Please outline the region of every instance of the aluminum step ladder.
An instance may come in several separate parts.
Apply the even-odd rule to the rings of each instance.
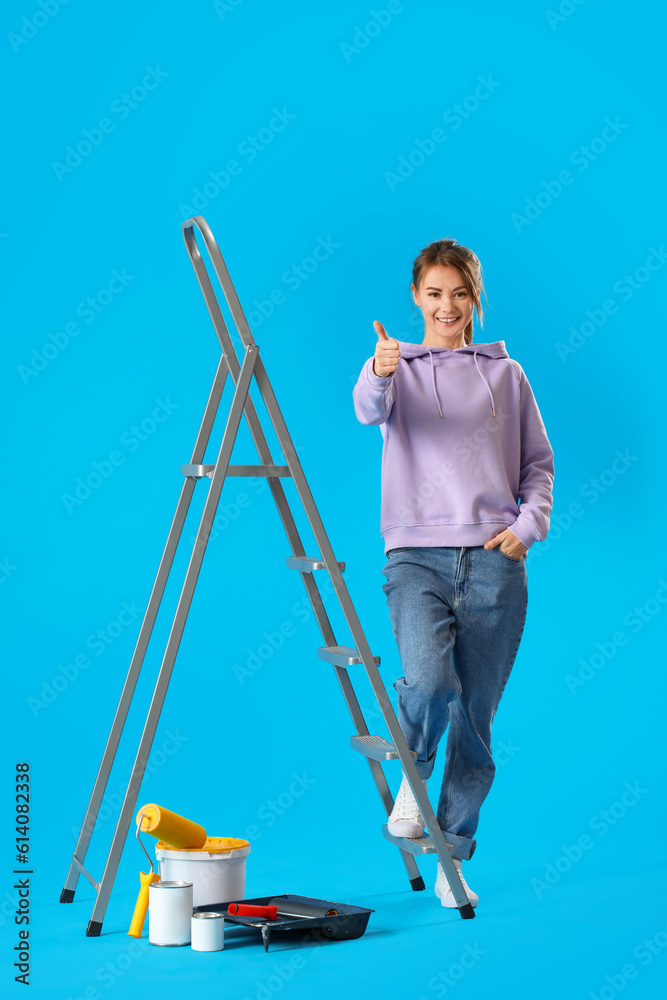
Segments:
[[[219,341],[222,352],[189,465],[180,466],[184,478],[177,506],[100,766],[59,902],[72,903],[80,874],[94,887],[97,896],[85,935],[99,936],[123,849],[135,812],[138,796],[226,476],[266,477],[291,549],[286,565],[300,573],[325,644],[318,649],[319,658],[333,666],[356,731],[350,746],[365,757],[388,817],[394,804],[382,766],[385,761],[399,759],[431,836],[414,839],[392,837],[385,823],[382,835],[398,847],[413,890],[425,889],[415,860],[416,856],[437,852],[461,916],[466,920],[475,916],[408,748],[378,669],[380,658],[372,654],[343,579],[344,563],[337,562],[261,359],[217,243],[203,216],[195,216],[182,223],[184,240]],[[197,481],[206,477],[211,481],[130,779],[100,882],[83,867],[91,837]],[[370,734],[350,678],[350,668],[365,669],[392,741]],[[349,628],[355,647],[338,646],[313,575],[319,570],[327,570]],[[307,557],[281,483],[283,477],[292,477],[320,551],[318,558]],[[216,464],[202,464],[228,373],[235,387]],[[197,243],[195,229],[199,231],[221,286],[238,335],[245,349],[240,364]],[[275,465],[248,390],[254,376],[284,455],[285,465]],[[242,414],[246,417],[261,465],[229,465]]]

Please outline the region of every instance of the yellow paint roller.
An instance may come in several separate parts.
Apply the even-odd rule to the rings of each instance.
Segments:
[[[140,872],[140,889],[128,934],[136,938],[141,937],[149,900],[149,885],[160,880],[160,876],[154,872],[153,863],[139,836],[140,831],[151,835],[175,849],[197,849],[203,847],[207,839],[206,830],[201,826],[163,807],[150,803],[140,808],[136,818],[137,829],[136,833],[137,839],[149,862],[150,873]]]

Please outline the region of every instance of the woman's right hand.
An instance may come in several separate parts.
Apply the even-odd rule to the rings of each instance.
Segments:
[[[398,340],[388,338],[383,326],[379,321],[374,321],[373,325],[378,336],[378,340],[375,351],[373,365],[373,370],[375,374],[381,377],[386,377],[393,374],[398,366],[400,359],[400,350]]]

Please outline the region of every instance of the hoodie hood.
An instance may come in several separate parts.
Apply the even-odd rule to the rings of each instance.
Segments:
[[[491,359],[501,359],[509,361],[509,355],[505,347],[505,341],[464,345],[456,349],[452,349],[442,346],[427,345],[398,341],[401,356],[410,359],[429,355],[431,368],[433,389],[440,417],[443,416],[435,382],[435,364],[447,364],[452,355],[465,355],[470,357],[469,363],[474,365],[479,376],[485,384],[490,398],[490,403],[493,417],[495,417],[495,403],[492,391],[480,368],[478,361],[478,355],[483,355]]]

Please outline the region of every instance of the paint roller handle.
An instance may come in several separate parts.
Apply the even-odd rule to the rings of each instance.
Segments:
[[[144,923],[148,907],[149,899],[149,885],[160,880],[160,874],[152,872],[148,874],[140,872],[140,877],[141,887],[138,896],[128,935],[132,936],[136,938],[141,938]]]
[[[228,907],[228,915],[251,916],[255,916],[264,917],[271,920],[277,919],[277,905],[265,906],[262,905],[230,903]]]

